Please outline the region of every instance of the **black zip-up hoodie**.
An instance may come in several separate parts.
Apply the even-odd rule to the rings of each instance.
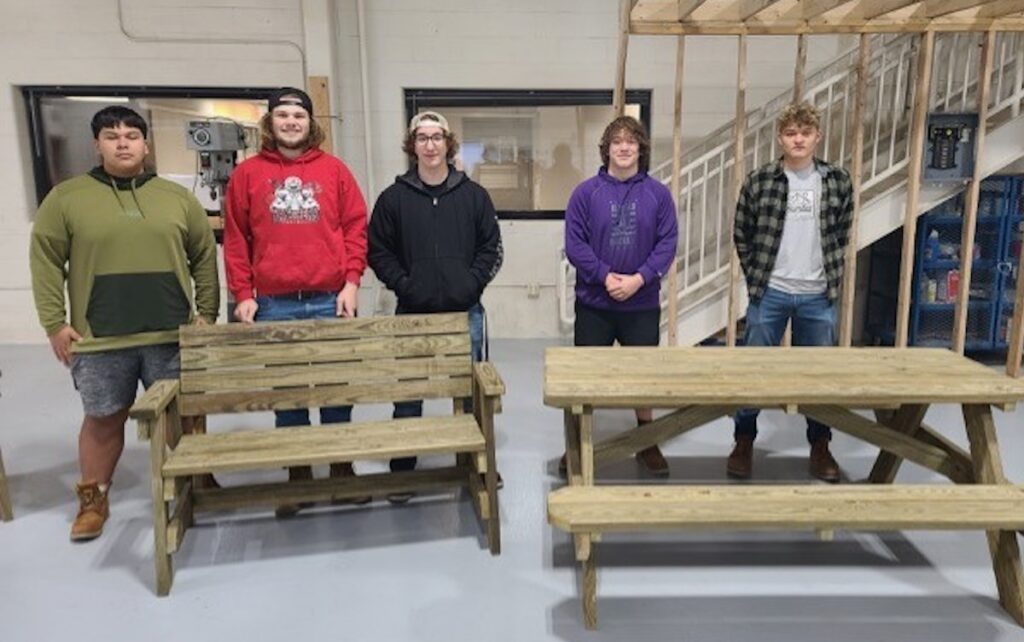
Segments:
[[[485,286],[493,279],[502,264],[503,252],[496,212],[487,190],[450,165],[448,177],[439,195],[432,196],[420,179],[415,168],[396,178],[395,182],[381,193],[374,206],[368,230],[369,246],[368,261],[377,276],[398,298],[398,313],[466,311],[478,302]]]

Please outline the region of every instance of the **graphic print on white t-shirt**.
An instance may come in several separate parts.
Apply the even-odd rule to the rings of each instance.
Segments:
[[[789,169],[785,171],[788,183],[787,211],[775,265],[769,280],[769,286],[791,294],[818,294],[824,292],[827,286],[824,270],[819,223],[821,188],[821,176],[813,165],[805,169],[794,171]]]

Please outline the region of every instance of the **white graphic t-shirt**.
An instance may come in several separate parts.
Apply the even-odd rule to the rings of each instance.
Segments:
[[[826,291],[827,283],[824,270],[819,222],[822,182],[821,177],[813,164],[804,169],[795,171],[786,168],[785,172],[788,182],[788,196],[786,216],[775,265],[769,280],[770,287],[792,294],[819,294]]]

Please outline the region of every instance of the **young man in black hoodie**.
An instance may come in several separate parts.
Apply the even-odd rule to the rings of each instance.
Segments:
[[[503,252],[496,213],[488,192],[451,164],[459,146],[444,116],[428,111],[412,117],[402,149],[415,161],[415,166],[381,193],[373,209],[368,232],[369,242],[368,261],[377,276],[398,298],[396,314],[466,311],[469,315],[473,360],[481,360],[483,355],[483,309],[479,301],[485,287],[494,277],[502,264]],[[395,403],[394,418],[422,416],[422,401]],[[416,457],[393,459],[390,464],[392,471],[411,470],[416,466]],[[403,493],[389,496],[392,502],[408,501],[412,494]]]

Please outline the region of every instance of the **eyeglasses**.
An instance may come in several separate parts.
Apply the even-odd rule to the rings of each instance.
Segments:
[[[445,135],[438,133],[430,136],[424,135],[417,135],[414,142],[418,145],[425,146],[429,141],[439,146],[445,139]]]

